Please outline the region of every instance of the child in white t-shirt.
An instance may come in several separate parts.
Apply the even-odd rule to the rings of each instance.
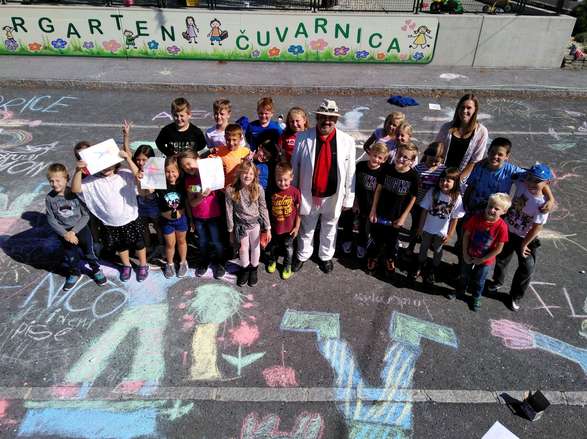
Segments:
[[[487,290],[494,293],[501,287],[505,279],[507,267],[515,251],[518,259],[518,266],[514,274],[510,290],[510,307],[513,311],[517,311],[521,308],[519,303],[528,287],[535,268],[536,258],[536,251],[540,244],[538,236],[548,217],[548,213],[543,213],[541,209],[545,201],[542,189],[555,177],[548,165],[537,163],[528,170],[521,181],[516,182],[511,206],[504,218],[508,226],[509,236],[509,241],[505,243],[503,250],[497,257],[492,281],[487,283]]]
[[[432,267],[425,276],[424,281],[431,284],[435,283],[435,272],[441,263],[443,245],[451,239],[455,231],[458,219],[464,216],[459,184],[460,180],[460,174],[457,168],[448,168],[443,171],[436,186],[427,192],[420,204],[422,211],[419,224],[418,233],[422,238],[418,260],[418,267],[412,274],[412,280],[418,276],[427,258],[428,249],[432,249],[433,253]]]

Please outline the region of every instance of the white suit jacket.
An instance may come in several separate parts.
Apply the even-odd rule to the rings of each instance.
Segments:
[[[292,160],[294,184],[301,192],[301,200],[300,215],[306,215],[310,213],[312,205],[312,184],[316,152],[316,129],[315,127],[298,134]],[[336,200],[336,212],[340,213],[343,207],[352,208],[354,200],[356,147],[354,139],[347,134],[337,129],[336,134],[337,158],[337,190],[335,194]]]

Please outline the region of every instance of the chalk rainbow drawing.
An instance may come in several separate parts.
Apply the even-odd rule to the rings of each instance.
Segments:
[[[412,398],[411,391],[416,361],[421,353],[420,340],[425,338],[455,349],[459,346],[454,331],[450,328],[422,320],[397,312],[392,313],[388,332],[392,341],[389,345],[384,358],[385,365],[380,374],[383,388],[369,388],[361,373],[351,348],[346,341],[340,338],[339,314],[308,312],[288,309],[283,316],[280,327],[282,331],[311,332],[317,336],[317,346],[320,353],[328,362],[335,374],[335,385],[337,408],[349,426],[349,439],[370,438],[386,439],[410,437],[412,427]]]
[[[560,357],[564,358],[577,364],[582,368],[583,373],[587,375],[587,349],[579,348],[552,337],[546,335],[532,330],[526,325],[504,319],[500,320],[490,320],[491,334],[496,337],[501,338],[504,345],[510,349],[519,350],[539,349]]]
[[[242,424],[240,439],[321,439],[324,429],[324,422],[321,415],[317,413],[302,412],[297,417],[293,427],[290,432],[284,432],[278,429],[281,421],[279,416],[275,414],[270,414],[260,419],[258,413],[252,412],[245,417]]]

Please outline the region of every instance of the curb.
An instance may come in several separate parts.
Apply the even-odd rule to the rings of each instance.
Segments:
[[[425,97],[447,97],[460,98],[465,91],[471,91],[480,97],[535,98],[573,98],[582,99],[587,98],[587,88],[581,89],[552,86],[520,87],[498,87],[494,86],[482,87],[465,87],[461,86],[449,87],[404,86],[380,87],[309,86],[299,86],[293,87],[274,84],[261,85],[201,84],[150,82],[94,81],[80,80],[54,79],[0,79],[0,87],[15,88],[71,88],[95,90],[161,91],[178,91],[196,93],[255,94],[286,95],[294,96],[315,94],[319,95],[340,96],[366,95],[371,96],[386,96],[397,94]]]

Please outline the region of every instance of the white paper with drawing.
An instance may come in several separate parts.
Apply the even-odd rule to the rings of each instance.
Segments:
[[[152,157],[148,159],[143,168],[143,177],[140,182],[142,189],[166,189],[167,185],[165,175],[165,157]]]
[[[202,191],[207,189],[216,190],[224,188],[225,183],[223,166],[221,158],[209,158],[198,160],[198,167],[201,181]]]
[[[92,175],[118,163],[124,160],[119,154],[119,149],[117,144],[112,138],[80,151],[79,154],[82,160],[86,162],[88,170]]]

